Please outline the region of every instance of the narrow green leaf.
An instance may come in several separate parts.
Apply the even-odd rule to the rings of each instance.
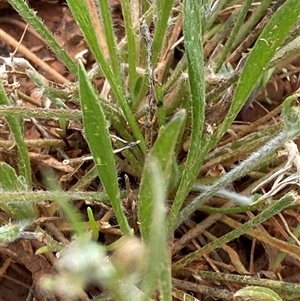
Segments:
[[[121,229],[124,234],[130,234],[131,230],[129,226],[122,207],[122,202],[121,202],[114,156],[110,138],[105,117],[96,94],[92,86],[92,84],[87,75],[82,62],[79,62],[79,90],[81,105],[83,113],[83,122],[85,135],[95,162],[102,183],[109,197]]]
[[[154,36],[153,41],[153,49],[152,60],[152,64],[155,65],[159,56],[162,46],[163,41],[167,30],[168,24],[169,19],[171,14],[170,15],[173,6],[174,0],[170,0],[166,1],[157,0],[155,1],[156,6],[157,24],[156,24]]]
[[[241,42],[251,31],[252,27],[253,29],[257,23],[261,20],[264,15],[270,4],[273,0],[263,0],[265,1],[261,1],[259,6],[254,10],[253,10],[251,15],[249,19],[241,26],[233,45],[232,48],[235,49]]]
[[[237,34],[240,30],[242,26],[244,20],[246,16],[249,12],[249,8],[250,8],[253,1],[254,0],[245,0],[242,9],[240,10],[237,18],[235,21],[234,26],[232,29],[224,47],[220,55],[217,60],[216,64],[215,73],[219,72],[222,66],[226,60],[226,58],[231,50],[234,42],[237,36]]]
[[[27,187],[24,177],[22,180],[22,177],[18,177],[15,171],[11,166],[4,162],[0,162],[0,174],[2,175],[0,179],[0,188],[1,190],[10,191],[17,191],[28,190],[28,185]]]
[[[199,172],[202,163],[204,159],[202,155],[205,151],[204,142],[202,137],[205,108],[205,86],[204,65],[204,61],[202,41],[202,26],[200,22],[202,18],[200,14],[202,6],[202,1],[186,0],[184,2],[184,13],[183,17],[184,21],[184,28],[185,45],[188,62],[188,69],[191,94],[191,100],[190,109],[192,113],[192,120],[191,141],[186,163],[176,196],[168,218],[168,226],[170,230],[172,227],[184,200],[195,180]]]
[[[18,166],[19,170],[18,171],[21,176],[24,176],[28,186],[31,187],[32,180],[31,175],[31,169],[30,160],[25,142],[24,143],[24,138],[22,126],[23,122],[22,120],[7,114],[6,117],[7,122],[11,131],[14,136],[16,144],[18,156]],[[0,105],[9,105],[10,102],[7,96],[1,79],[0,82]]]
[[[170,258],[168,250],[167,236],[168,236],[166,224],[166,206],[165,201],[167,194],[166,176],[162,169],[162,165],[156,157],[153,156],[148,160],[147,165],[148,179],[149,183],[148,187],[151,191],[154,197],[152,200],[152,207],[153,211],[151,215],[152,219],[150,226],[148,249],[148,255],[147,268],[142,286],[145,293],[143,301],[147,301],[153,294],[158,285],[160,286],[162,299],[164,301],[172,301],[171,288],[171,277]]]
[[[43,173],[43,181],[46,186],[49,190],[54,192],[56,195],[53,199],[59,206],[65,217],[69,221],[72,226],[73,230],[78,237],[83,238],[87,237],[85,229],[83,222],[82,217],[74,206],[70,202],[70,198],[68,195],[64,195],[54,172],[51,168],[47,168],[42,171]]]
[[[20,229],[17,225],[11,224],[7,224],[0,227],[0,245],[5,245],[16,240],[19,236],[21,230]]]
[[[160,183],[167,188],[171,173],[171,167],[173,160],[174,150],[185,122],[186,114],[185,110],[180,110],[160,133],[146,159],[142,176],[139,193],[139,199],[138,214],[142,236],[144,240],[148,242],[150,238],[151,225],[153,220],[154,208],[154,201],[156,197],[155,191],[152,186],[153,184],[152,180],[151,165],[153,160],[158,160],[159,164],[164,176],[164,183]]]
[[[97,224],[94,217],[92,209],[89,207],[88,206],[87,211],[88,217],[90,225],[92,232],[92,238],[95,242],[96,240],[97,242],[99,235]]]
[[[122,10],[122,12],[124,19],[126,34],[127,39],[127,43],[128,69],[130,93],[134,95],[135,88],[136,86],[137,76],[136,67],[137,63],[136,61],[137,53],[136,49],[137,47],[137,43],[135,35],[135,32],[133,28],[132,19],[131,15],[133,15],[136,13],[131,6],[131,4],[129,0],[121,0]],[[138,5],[136,8],[138,9]]]
[[[105,77],[108,81],[117,100],[136,139],[140,141],[139,145],[144,153],[146,151],[146,147],[144,138],[140,130],[132,112],[126,99],[124,92],[117,79],[114,75],[109,64],[100,47],[98,41],[97,35],[94,29],[85,1],[81,0],[67,0],[68,5],[77,23],[82,31],[86,41],[94,56]]]
[[[203,28],[206,29],[210,29],[213,24],[218,17],[222,9],[226,4],[229,6],[231,5],[229,3],[228,5],[228,0],[220,0],[214,3],[211,2],[213,1],[207,0],[202,0],[203,4],[204,15],[202,19],[203,19]]]
[[[17,203],[20,197],[30,203],[35,203],[46,199],[49,200],[54,201],[59,198],[69,201],[81,200],[90,201],[94,201],[109,204],[109,199],[108,195],[104,192],[75,191],[76,186],[74,184],[74,188],[72,187],[73,192],[71,191],[66,192],[62,191],[27,191],[23,190],[18,192],[13,191],[5,192],[1,192],[0,204],[12,204]],[[128,195],[126,191],[121,191],[122,198],[124,198]],[[88,184],[85,182],[84,184],[78,186],[85,186]]]
[[[224,121],[221,125],[216,134],[214,141],[217,142],[223,135],[229,127],[247,100],[252,91],[274,55],[277,49],[285,40],[295,23],[300,20],[300,6],[298,0],[287,0],[275,13],[265,27],[259,38],[257,40],[246,61],[244,68],[240,77],[235,91],[230,109]]]
[[[111,12],[108,0],[98,0],[99,8],[100,8],[103,25],[105,31],[106,41],[109,52],[110,60],[114,76],[118,83],[121,84],[121,78],[120,61],[119,56],[117,50],[118,50],[114,33],[113,27],[113,23],[112,19]]]
[[[24,177],[22,176],[18,176],[13,168],[9,165],[4,162],[0,162],[0,193],[8,191],[18,192],[19,191],[28,191],[29,188]],[[25,198],[20,195],[19,199],[15,201],[15,204],[7,204],[1,203],[0,208],[4,210],[7,213],[11,215],[9,216],[18,220],[31,219],[35,217],[37,213],[35,204],[27,202],[26,198]]]

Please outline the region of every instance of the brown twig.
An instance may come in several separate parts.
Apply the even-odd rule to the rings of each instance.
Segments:
[[[3,40],[10,45],[15,48],[19,46],[19,50],[24,56],[25,57],[31,61],[53,77],[57,82],[62,83],[69,83],[69,81],[54,69],[44,62],[37,56],[33,53],[26,47],[22,45],[19,45],[18,41],[8,34],[5,31],[0,28],[0,35]]]

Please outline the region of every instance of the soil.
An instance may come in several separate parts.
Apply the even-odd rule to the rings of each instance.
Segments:
[[[36,255],[35,251],[44,244],[37,241],[30,243],[24,239],[0,248],[0,300],[7,301],[11,300],[15,301],[32,300],[30,296],[34,296],[35,300],[56,300],[53,296],[44,294],[40,289],[39,279],[46,274],[52,273],[53,263],[55,259],[54,255]],[[267,86],[265,91],[261,91],[256,100],[247,110],[242,117],[242,122],[253,122],[280,104],[286,95],[289,95],[300,87],[300,58],[287,65],[283,74],[282,70],[276,70]],[[83,37],[70,14],[67,6],[61,1],[32,1],[32,5],[44,22],[70,54],[73,58],[86,47]],[[28,28],[21,44],[35,55],[35,59],[27,59],[38,72],[49,80],[58,83],[64,83],[75,80],[65,67],[53,54],[33,30]],[[40,179],[41,166],[55,166],[55,169],[61,180],[66,171],[66,167],[60,164],[63,155],[52,149],[48,149],[47,152],[41,153],[40,150],[32,149],[30,150],[35,180],[35,188],[43,188]],[[26,25],[13,10],[0,0],[0,29],[17,41],[19,41]],[[43,106],[42,101],[35,95],[36,91],[31,81],[24,77],[20,81],[20,91],[36,100],[35,105]],[[82,136],[78,132],[74,139],[82,144],[77,144],[77,148],[71,148],[65,154],[70,158],[75,158],[89,152]],[[88,163],[74,171],[73,177],[60,181],[61,186],[66,190],[73,185],[74,181],[92,167]],[[118,0],[113,0],[111,3],[115,19],[117,34],[121,37],[123,33],[122,19]],[[26,123],[25,138],[30,139],[37,139],[43,136],[31,121]],[[15,51],[15,47],[11,45],[2,37],[0,31],[0,56],[7,57]],[[14,167],[15,161],[10,150],[0,152],[0,159],[10,163]],[[56,125],[47,123],[48,134],[54,138],[64,140],[52,128]],[[87,63],[87,68],[91,67],[94,58],[89,53],[86,57]],[[1,139],[9,139],[8,132],[2,128],[0,133]],[[26,51],[17,51],[15,57],[26,57]],[[44,69],[41,61],[51,67],[48,71]],[[268,95],[269,102],[266,102],[266,95]],[[108,236],[105,240],[114,239]],[[29,107],[33,104],[24,104]],[[78,207],[84,205],[79,203]]]

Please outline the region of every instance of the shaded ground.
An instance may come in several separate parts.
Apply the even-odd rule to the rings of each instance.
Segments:
[[[52,253],[41,256],[35,255],[35,251],[42,246],[43,242],[21,240],[6,247],[0,247],[0,300],[25,300],[31,293],[31,289],[33,282],[36,287],[35,295],[38,300],[47,300],[47,296],[40,292],[38,281],[43,274],[51,272],[55,257]],[[54,168],[63,188],[67,190],[91,168],[92,163],[86,163],[77,168],[61,164],[64,158],[76,158],[89,153],[87,146],[80,132],[80,122],[79,129],[69,126],[67,133],[68,137],[60,135],[56,130],[56,122],[45,119],[39,121],[39,126],[29,119],[26,123],[25,139],[53,138],[64,145],[66,140],[73,142],[62,151],[56,147],[42,148],[31,148],[30,153],[34,175],[34,188],[41,189],[45,188],[41,182],[41,169],[48,167]],[[253,122],[280,105],[285,96],[289,95],[299,87],[299,82],[300,58],[287,66],[285,71],[277,70],[267,86],[267,91],[261,91],[255,103],[246,112],[242,125],[238,123],[233,127],[246,127]],[[55,35],[73,57],[86,48],[84,41],[66,6],[57,1],[55,4],[46,2],[36,1],[34,7],[47,26]],[[62,84],[74,80],[62,63],[58,61],[32,29],[28,29],[21,44],[27,48],[17,52],[16,57],[26,57],[37,71],[49,80]],[[51,216],[51,206],[41,206],[46,219],[37,221],[38,224],[59,241],[69,242],[69,234],[62,225],[62,219]],[[18,42],[26,26],[11,9],[1,9],[0,29]],[[35,103],[24,102],[24,105],[30,107],[45,105],[38,95],[33,84],[25,76],[18,79],[21,85],[20,91],[34,99]],[[255,273],[265,269],[273,253],[270,249],[268,255],[260,243],[256,248],[256,254],[252,262],[251,271]],[[249,265],[252,243],[250,239],[242,238],[228,245],[237,250],[242,262],[245,266]],[[300,283],[300,264],[291,258],[287,258],[283,275],[292,282]],[[10,41],[0,33],[0,56],[6,57],[15,50]],[[122,20],[117,1],[111,1],[115,12],[116,28],[119,35],[123,35]],[[15,155],[12,156],[13,150],[3,147],[0,151],[0,159],[9,163],[15,167]],[[184,225],[177,234],[181,236],[185,234],[206,216],[200,213],[191,220],[190,226]],[[179,259],[184,253],[196,250],[197,244],[191,243],[176,254],[175,259]],[[109,243],[119,236],[113,233],[107,233],[100,239],[105,243]],[[213,231],[217,237],[225,233],[228,229],[215,224]],[[8,129],[4,126],[0,130],[0,135],[3,140],[10,140]],[[220,270],[228,271],[230,261],[227,255],[223,254],[223,262],[228,262],[228,266],[224,265]],[[281,238],[282,233],[270,225],[269,232]],[[95,180],[87,189],[94,190],[99,190],[99,181]],[[91,67],[93,60],[89,52],[85,57],[87,61],[87,68]],[[97,212],[99,216],[109,215],[109,210],[99,208]],[[241,191],[247,180],[235,184],[235,189]],[[293,226],[297,217],[290,212],[289,222]],[[199,263],[202,269],[207,269],[208,262]],[[77,208],[85,208],[85,203],[78,203]],[[29,52],[36,55],[30,59],[26,56]],[[71,102],[67,105],[76,109],[76,104]],[[45,70],[43,63],[48,65],[51,69]],[[265,101],[268,94],[269,103]],[[180,249],[179,243],[174,246]],[[41,130],[40,126],[45,130],[46,134]]]

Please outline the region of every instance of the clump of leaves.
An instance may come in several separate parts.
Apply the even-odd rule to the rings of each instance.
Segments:
[[[295,203],[299,196],[293,192],[277,197],[282,188],[294,183],[292,178],[285,177],[286,183],[280,182],[286,171],[296,165],[298,154],[289,152],[288,164],[274,176],[274,185],[268,194],[252,196],[259,183],[255,182],[246,197],[228,190],[227,186],[274,161],[273,153],[300,133],[299,112],[293,105],[299,94],[288,97],[283,104],[283,122],[266,127],[261,133],[254,127],[236,138],[226,140],[226,135],[240,111],[251,102],[270,76],[269,71],[281,62],[278,53],[285,60],[293,58],[299,46],[291,38],[299,25],[300,7],[297,0],[288,0],[283,3],[267,1],[258,4],[251,1],[153,1],[145,2],[122,0],[121,4],[126,34],[118,44],[115,36],[113,23],[108,1],[69,0],[67,4],[75,19],[95,60],[95,65],[87,72],[82,58],[76,63],[48,30],[24,0],[8,0],[14,8],[43,38],[49,47],[76,78],[75,82],[61,89],[49,87],[34,69],[25,71],[46,98],[62,109],[47,111],[64,124],[65,119],[82,119],[84,135],[95,166],[67,192],[62,192],[57,185],[46,195],[48,200],[56,201],[78,236],[57,263],[59,276],[45,279],[45,287],[71,300],[84,295],[84,289],[88,283],[105,285],[115,300],[132,300],[132,291],[136,292],[134,300],[149,300],[158,292],[162,300],[171,300],[172,296],[182,300],[192,299],[187,290],[228,300],[234,297],[234,293],[214,288],[174,279],[172,287],[171,270],[176,278],[188,275],[192,277],[245,283],[245,279],[223,274],[221,279],[217,279],[218,273],[200,271],[194,267],[207,254],[223,248],[230,258],[233,271],[249,274],[234,251],[225,244],[245,234],[288,254],[299,261],[299,247],[267,235],[260,235],[254,228]],[[133,270],[120,268],[113,259],[106,256],[106,250],[87,237],[86,227],[68,201],[76,199],[110,203],[124,239],[135,234],[141,237],[140,250],[136,257],[139,264]],[[31,172],[26,144],[22,136],[23,127],[20,116],[31,116],[31,110],[18,111],[13,107],[2,108],[15,139],[19,158],[19,177],[14,173],[15,184],[22,176],[27,181],[26,188],[13,185],[2,188],[1,208],[16,222],[34,216],[35,202],[44,200],[45,193],[33,198],[31,190]],[[275,290],[262,289],[263,293],[274,299],[299,297],[298,286],[272,282],[253,283],[250,278],[247,283],[253,285],[252,289],[238,291],[235,296],[248,298],[254,296],[255,286],[265,286]],[[198,177],[216,166],[235,162],[242,159],[246,159],[223,175],[211,178],[208,184]],[[132,191],[130,184],[124,191],[119,186],[118,177],[120,165],[141,184]],[[220,220],[234,229],[218,238],[208,231],[210,226]],[[257,215],[242,224],[225,214],[242,213],[257,210]],[[82,190],[99,175],[104,192],[100,194]],[[24,228],[5,227],[0,234],[10,229],[10,235],[0,241],[7,243],[17,238]],[[101,228],[89,210],[89,223],[94,241]],[[93,80],[103,78],[108,89],[106,95],[93,87]],[[126,212],[124,199],[133,195],[137,199],[136,208],[132,207],[132,212]],[[200,211],[212,214],[197,225],[190,217]],[[220,208],[206,205],[213,196],[221,197],[224,205]],[[80,104],[80,112],[72,112],[65,103],[71,98]],[[191,249],[189,243],[202,234],[200,250]],[[1,83],[1,104],[7,106],[10,102]],[[279,257],[270,264],[274,272],[284,257]],[[56,286],[59,280],[67,284],[64,290]],[[124,263],[131,260],[129,252],[124,252]],[[35,110],[35,116],[45,117],[43,110]],[[262,184],[257,190],[266,185],[262,176],[259,180]],[[22,193],[22,207],[16,193]],[[220,17],[230,11],[223,23]],[[7,176],[13,172],[5,165]],[[122,140],[128,147],[119,147]],[[191,201],[192,191],[198,193]],[[175,55],[175,51],[181,51],[178,59]],[[107,250],[116,249],[112,244]],[[184,247],[189,253],[181,252]],[[176,258],[172,263],[171,254]]]

